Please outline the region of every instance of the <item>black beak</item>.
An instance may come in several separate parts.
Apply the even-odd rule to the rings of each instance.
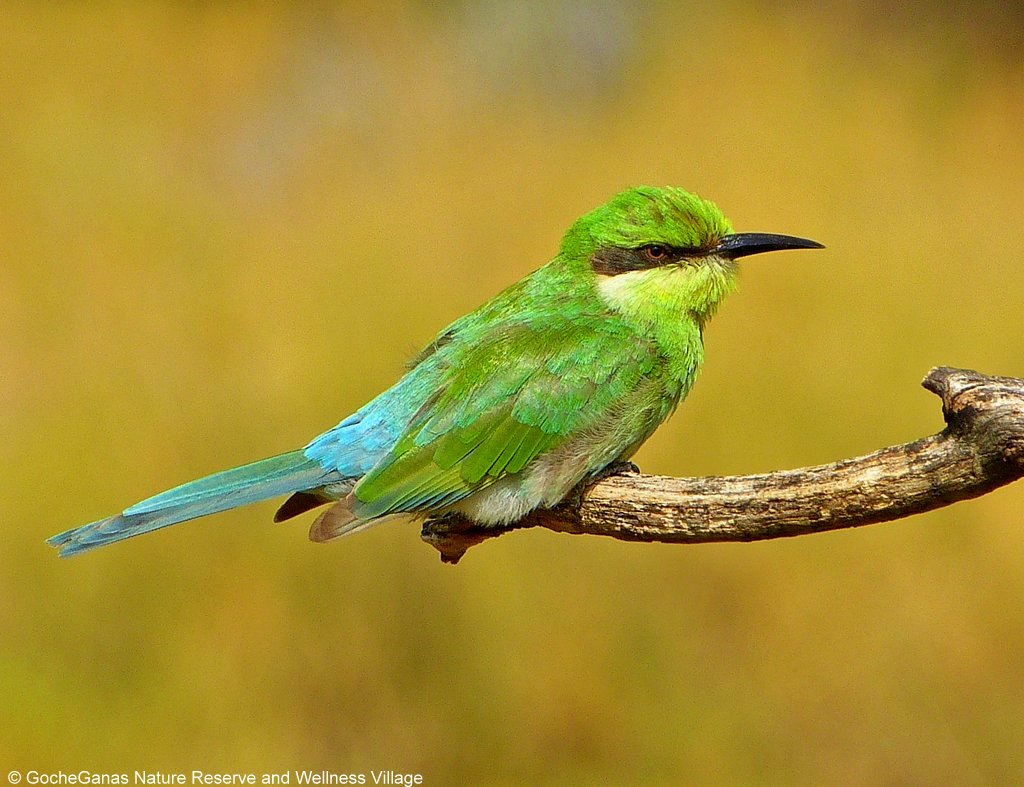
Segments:
[[[793,249],[817,249],[824,248],[823,244],[810,240],[786,235],[763,233],[737,233],[725,236],[721,239],[714,251],[726,258],[733,259],[765,252]]]

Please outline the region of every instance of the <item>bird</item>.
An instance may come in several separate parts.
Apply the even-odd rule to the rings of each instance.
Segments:
[[[627,189],[572,223],[552,260],[444,328],[416,355],[395,384],[302,448],[200,478],[138,502],[116,515],[61,532],[47,541],[64,558],[203,516],[286,495],[274,518],[280,522],[325,505],[308,531],[311,541],[324,542],[403,515],[432,519],[456,514],[482,527],[505,527],[537,509],[556,506],[577,490],[626,462],[690,392],[704,360],[703,330],[725,297],[736,289],[739,259],[764,252],[825,247],[809,239],[769,233],[736,233],[716,204],[681,188],[640,186]]]

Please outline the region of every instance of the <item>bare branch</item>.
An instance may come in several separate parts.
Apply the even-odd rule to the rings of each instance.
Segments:
[[[537,511],[507,528],[482,528],[462,519],[448,517],[424,523],[422,538],[439,550],[443,561],[455,564],[471,546],[515,529],[542,527],[564,533],[601,535],[629,541],[684,543],[760,540],[855,527],[909,516],[984,494],[1024,475],[1024,379],[985,376],[975,371],[940,367],[930,371],[921,384],[942,399],[946,428],[939,434],[826,465],[756,475],[692,478],[679,478],[633,474],[613,476],[596,483],[585,492],[581,503]]]

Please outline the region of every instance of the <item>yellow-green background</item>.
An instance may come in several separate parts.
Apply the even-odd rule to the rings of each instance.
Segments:
[[[708,363],[693,396],[636,457],[644,471],[681,475],[758,472],[830,461],[940,430],[939,402],[917,385],[931,365],[961,365],[999,374],[1024,375],[1024,79],[1017,12],[994,2],[962,7],[962,14],[890,4],[604,3],[301,4],[10,3],[0,15],[0,768],[47,771],[380,769],[423,772],[428,784],[703,783],[1008,783],[1024,781],[1024,485],[895,524],[767,543],[702,546],[638,545],[531,530],[484,544],[454,568],[443,565],[412,523],[395,523],[325,547],[306,542],[307,519],[275,527],[269,502],[60,562],[42,539],[198,475],[299,446],[393,382],[413,352],[439,328],[549,258],[568,223],[628,184],[678,184],[717,201],[738,229],[786,232],[822,240],[828,251],[755,257],[707,335]]]

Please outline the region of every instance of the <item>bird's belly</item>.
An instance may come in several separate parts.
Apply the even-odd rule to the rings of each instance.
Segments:
[[[479,524],[496,526],[509,524],[520,519],[537,507],[552,507],[561,501],[581,482],[589,475],[622,458],[628,446],[621,441],[609,441],[606,435],[584,435],[539,457],[520,473],[502,477],[447,509],[461,514]]]

